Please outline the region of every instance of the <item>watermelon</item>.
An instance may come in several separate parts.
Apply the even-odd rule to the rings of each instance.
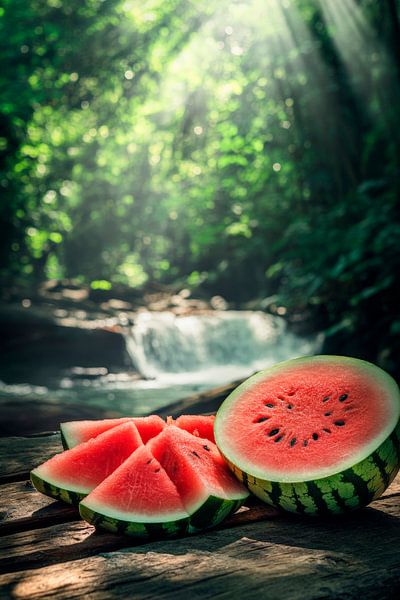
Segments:
[[[183,504],[177,488],[159,463],[145,445],[135,451],[119,468],[92,491],[80,505],[79,510],[83,519],[97,527],[118,533],[122,533],[139,537],[160,536],[168,536],[187,532],[189,521],[189,516]]]
[[[215,436],[217,445],[234,473],[255,495],[269,504],[294,513],[311,515],[341,513],[364,506],[381,495],[395,477],[400,465],[400,393],[395,381],[381,369],[364,361],[347,357],[327,356],[313,356],[286,361],[253,376],[234,390],[221,406],[215,419]]]
[[[169,416],[166,422],[157,415],[151,415],[146,417],[126,417],[115,419],[73,421],[60,424],[61,438],[64,449],[69,449],[79,444],[97,436],[112,428],[129,421],[134,423],[142,439],[143,443],[156,436],[165,428],[167,424],[173,424],[194,434],[214,442],[213,423],[214,425],[214,416],[190,415],[182,415],[175,421]]]
[[[103,433],[97,437],[66,451],[56,455],[35,469],[31,473],[31,481],[37,490],[51,497],[62,500],[71,504],[76,504],[126,460],[143,443],[137,429],[133,423],[128,421]]]
[[[229,515],[237,510],[248,495],[248,491],[233,476],[215,445],[209,439],[197,437],[171,424],[145,446],[138,448],[123,464],[88,495],[80,504],[80,515],[87,521],[97,527],[139,537],[163,537],[186,533],[193,533],[218,524]]]
[[[167,424],[157,415],[152,415],[147,417],[127,417],[116,419],[107,419],[94,421],[90,420],[65,422],[60,424],[61,438],[64,449],[69,449],[79,444],[97,436],[112,428],[129,421],[133,422],[136,427],[144,444],[151,438],[159,434]]]
[[[178,427],[191,433],[197,436],[202,438],[206,438],[211,441],[215,443],[214,432],[214,416],[188,415],[181,415],[175,420],[174,424]]]

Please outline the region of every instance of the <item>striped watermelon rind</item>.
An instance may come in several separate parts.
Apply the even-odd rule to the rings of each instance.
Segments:
[[[167,538],[190,534],[214,527],[238,510],[246,498],[231,500],[223,499],[210,495],[203,505],[193,513],[185,518],[161,522],[138,520],[136,516],[127,514],[123,518],[107,514],[108,508],[104,507],[102,511],[92,509],[82,501],[79,506],[80,515],[86,521],[97,528],[112,532],[144,539],[149,538]]]
[[[352,467],[334,475],[318,479],[299,482],[280,482],[264,480],[248,474],[241,470],[225,457],[228,464],[235,475],[253,494],[266,503],[279,509],[303,515],[320,516],[332,514],[340,514],[363,507],[381,496],[393,480],[399,470],[400,456],[400,422],[391,435],[369,456]]]
[[[367,362],[346,357],[323,356],[319,357],[307,357],[284,362],[251,377],[242,384],[225,400],[217,414],[215,425],[216,443],[221,453],[234,474],[253,494],[266,503],[280,509],[302,515],[319,516],[345,513],[352,510],[361,508],[380,497],[394,479],[400,468],[400,420],[398,416],[400,403],[399,389],[396,383],[386,372]],[[353,464],[334,473],[324,476],[305,479],[304,475],[297,480],[285,480],[284,474],[280,480],[261,477],[255,468],[252,474],[251,469],[240,466],[237,457],[232,458],[224,449],[224,439],[218,430],[226,416],[226,409],[243,392],[249,389],[255,383],[263,379],[266,374],[276,372],[290,363],[302,363],[315,360],[320,361],[338,360],[347,363],[353,362],[375,375],[382,385],[387,385],[394,409],[395,424],[392,423],[392,430],[384,432],[384,438],[377,447],[366,447],[367,455]]]
[[[45,480],[37,475],[34,471],[31,471],[30,478],[32,483],[36,490],[54,499],[63,501],[72,505],[78,505],[81,500],[86,497],[87,494],[78,491],[68,490],[60,486]]]

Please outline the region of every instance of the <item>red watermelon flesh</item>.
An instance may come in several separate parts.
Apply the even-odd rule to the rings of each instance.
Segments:
[[[213,431],[215,416],[189,415],[182,415],[175,420],[174,425],[188,432],[201,438],[205,438],[215,443],[214,434],[214,429]]]
[[[32,471],[33,478],[37,478],[61,489],[87,494],[125,461],[138,447],[142,445],[142,441],[135,425],[131,422],[127,422],[111,429],[94,438],[71,449],[56,455]]]
[[[152,454],[163,466],[168,475],[174,482],[180,494],[186,509],[191,513],[211,495],[220,498],[232,499],[236,492],[239,498],[243,491],[243,487],[232,474],[229,469],[216,446],[209,439],[196,437],[172,424],[164,430],[161,434],[148,442],[148,447]]]
[[[177,489],[175,485],[160,464],[154,457],[146,446],[141,446],[118,468],[86,497],[85,504],[95,511],[103,511],[107,506],[107,515],[113,518],[135,520],[139,522],[147,517],[152,517],[152,522],[163,522],[167,519],[174,520],[188,517]]]
[[[213,428],[215,416],[189,415],[182,415],[175,421],[169,416],[166,422],[157,415],[151,415],[146,417],[126,417],[118,419],[108,419],[95,421],[89,420],[65,422],[60,425],[63,444],[66,449],[74,447],[79,444],[87,441],[112,428],[129,421],[133,422],[136,426],[142,439],[143,443],[147,443],[148,440],[158,435],[167,425],[172,424],[202,438],[206,438],[215,443]]]
[[[159,434],[166,425],[164,421],[157,415],[153,415],[146,417],[126,417],[115,419],[73,421],[69,422],[61,423],[60,427],[65,448],[72,448],[79,444],[87,441],[113,428],[129,421],[135,424],[144,444],[151,438]]]
[[[382,443],[394,428],[394,414],[398,415],[397,399],[385,380],[379,381],[378,370],[367,363],[350,359],[323,356],[289,361],[253,377],[236,389],[219,410],[216,425],[217,441],[225,456],[242,470],[256,477],[278,481],[299,481],[320,478],[350,467],[363,458]]]

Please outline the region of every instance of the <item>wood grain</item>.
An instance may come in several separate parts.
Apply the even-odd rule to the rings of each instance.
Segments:
[[[61,439],[59,433],[53,432],[49,432],[48,434],[34,435],[23,437],[18,437],[0,438],[0,483],[12,482],[29,478],[29,473],[31,469],[43,462],[58,452],[62,451]]]
[[[147,540],[136,540],[130,537],[113,534],[103,531],[95,532],[94,528],[80,519],[77,511],[72,510],[69,516],[72,523],[67,521],[51,526],[43,526],[39,529],[31,526],[20,532],[13,532],[0,538],[0,573],[12,572],[79,558],[99,552],[146,544]],[[255,504],[251,508],[243,507],[234,515],[222,523],[218,528],[220,530],[242,526],[246,524],[264,521],[275,518],[282,518],[282,514],[272,508],[262,504]]]
[[[400,555],[398,551],[400,520],[379,510],[370,508],[353,514],[351,518],[321,521],[292,518],[265,521],[168,542],[155,542],[139,547],[132,546],[118,551],[106,552],[66,563],[61,562],[34,570],[26,570],[1,576],[2,598],[24,599],[48,598],[67,599],[82,598],[101,599],[118,597],[148,599],[211,598],[219,600],[233,598],[259,599],[263,597],[273,600],[284,597],[296,600],[324,598],[384,599],[395,598],[400,588]]]
[[[33,487],[30,481],[26,480],[27,481],[4,484],[0,486],[0,535],[3,535],[28,529],[32,529],[40,527],[44,527],[58,523],[70,521],[77,518],[77,510],[62,502],[58,502],[36,491]]]
[[[345,598],[351,600],[392,599],[400,595],[400,554],[397,547],[400,534],[400,476],[395,480],[382,498],[374,502],[371,507],[342,517],[327,519],[308,519],[283,514],[250,498],[248,505],[217,529],[194,536],[167,541],[141,542],[108,533],[99,533],[78,518],[76,510],[38,494],[23,478],[27,477],[29,470],[62,449],[58,433],[0,440],[1,487],[0,568],[0,599],[70,599],[86,597],[95,600],[119,597],[169,600],[200,598],[222,600],[259,598],[304,600]]]

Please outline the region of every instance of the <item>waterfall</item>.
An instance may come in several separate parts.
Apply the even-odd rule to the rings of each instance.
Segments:
[[[287,331],[286,323],[282,318],[255,311],[215,311],[211,313],[188,316],[177,316],[169,312],[143,312],[138,314],[134,325],[126,334],[126,347],[135,368],[147,379],[168,380],[176,382],[205,381],[212,383],[220,383],[244,377],[253,372],[269,366],[277,362],[298,356],[312,354],[318,351],[321,341],[318,337],[310,338],[301,338]]]

